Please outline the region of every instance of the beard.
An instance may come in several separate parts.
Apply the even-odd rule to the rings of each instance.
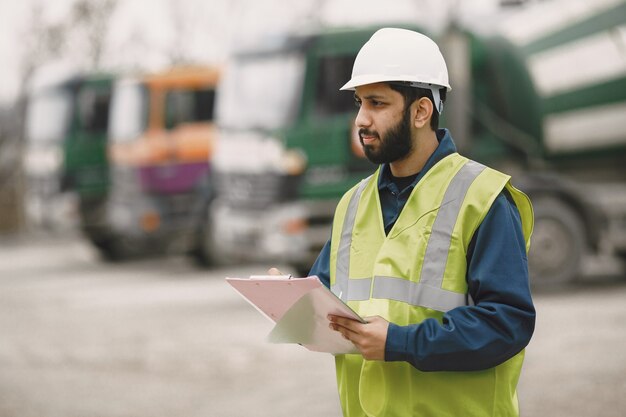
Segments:
[[[381,137],[377,132],[368,130],[363,128],[359,130],[359,137],[366,156],[370,161],[376,164],[391,163],[405,158],[413,150],[413,144],[411,139],[410,124],[410,111],[406,111],[399,123],[393,126]],[[378,140],[378,148],[371,145],[365,145],[361,139],[362,135],[375,136]]]

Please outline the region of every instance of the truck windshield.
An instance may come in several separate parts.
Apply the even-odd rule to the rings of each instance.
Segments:
[[[80,92],[77,99],[78,109],[78,116],[81,129],[88,133],[100,135],[101,136],[107,132],[109,115],[110,103],[111,96],[110,91],[106,89],[102,89],[86,86]]]
[[[48,143],[61,142],[67,134],[69,125],[72,105],[71,95],[68,91],[60,89],[53,89],[38,94],[31,97],[27,112],[27,135],[29,142]]]
[[[274,129],[286,126],[292,122],[297,115],[304,76],[305,66],[304,56],[298,52],[292,51],[279,53],[240,55],[236,56],[228,67],[223,82],[220,87],[217,99],[217,123],[222,127],[239,129],[244,128]]]
[[[165,120],[166,128],[170,129],[184,123],[205,122],[211,122],[213,119],[213,112],[215,96],[215,91],[213,87],[208,87],[201,89],[179,89],[168,91],[166,95],[165,110]]]
[[[111,140],[115,142],[124,142],[134,140],[146,130],[147,124],[147,90],[144,85],[138,82],[122,81],[115,84],[111,108],[110,129]]]

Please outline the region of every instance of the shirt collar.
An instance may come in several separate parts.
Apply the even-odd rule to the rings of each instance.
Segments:
[[[429,170],[442,159],[451,154],[457,152],[456,146],[448,129],[438,129],[436,134],[439,144],[411,185],[413,188],[425,174]],[[391,176],[389,164],[386,163],[381,165],[380,173],[378,181],[378,190],[388,187],[391,183]]]

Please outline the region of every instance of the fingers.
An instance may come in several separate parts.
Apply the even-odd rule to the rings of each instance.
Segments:
[[[333,330],[337,331],[341,333],[343,337],[349,340],[354,341],[358,335],[362,324],[357,321],[339,316],[329,315],[328,318],[330,322],[329,327]]]
[[[328,315],[328,320],[332,323],[336,324],[343,327],[352,328],[356,325],[360,324],[358,321],[351,319],[339,316],[333,315]]]
[[[282,272],[278,269],[274,267],[273,267],[269,269],[268,270],[268,275],[283,275]]]
[[[354,342],[358,334],[352,330],[346,327],[344,327],[336,323],[331,322],[329,325],[330,328],[338,332],[346,339]]]
[[[385,348],[389,322],[379,316],[369,317],[365,317],[366,324],[354,320],[336,316],[328,315],[329,323],[330,328],[339,332],[346,339],[352,342],[360,352],[365,360],[385,360]]]

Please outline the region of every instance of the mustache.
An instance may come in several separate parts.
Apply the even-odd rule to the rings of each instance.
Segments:
[[[358,134],[361,139],[362,139],[363,136],[372,136],[378,138],[379,138],[379,136],[377,132],[364,128],[362,128],[358,130]]]

